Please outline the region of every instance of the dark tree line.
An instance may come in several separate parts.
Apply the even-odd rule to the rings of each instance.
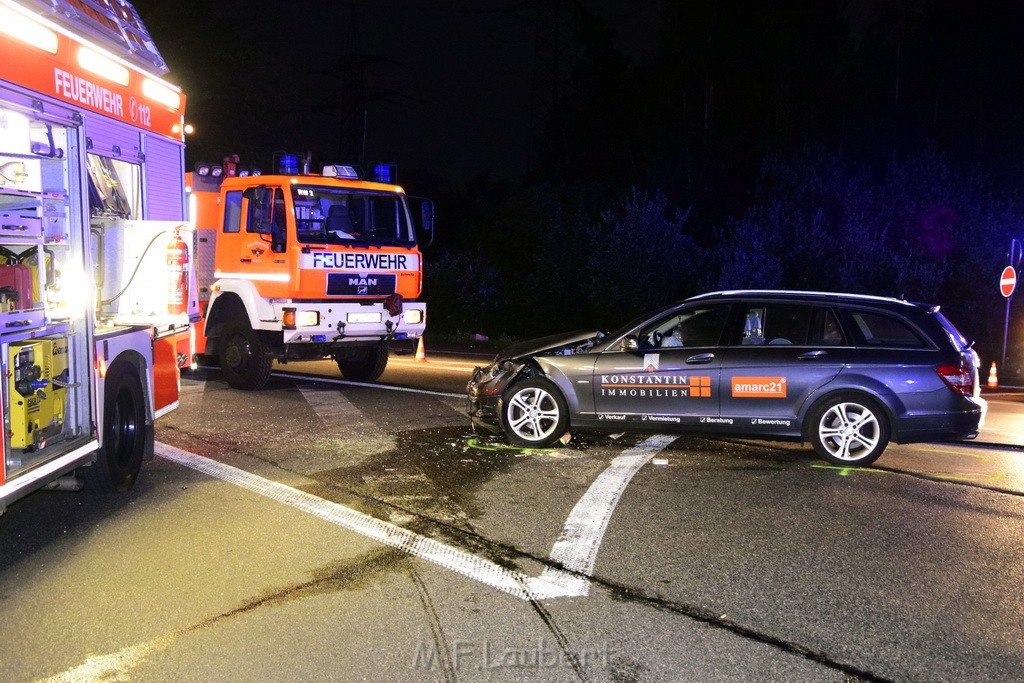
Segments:
[[[618,2],[611,0],[391,0],[331,5],[303,1],[287,12],[279,4],[230,2],[223,8],[192,0],[174,5],[138,0],[138,7],[187,94],[199,131],[185,151],[190,162],[232,151],[268,160],[278,148],[310,149],[318,160],[335,160],[338,127],[332,113],[351,96],[332,75],[331,65],[351,49],[338,36],[352,35],[353,6],[361,18],[363,49],[390,59],[392,48],[449,21],[466,30],[478,17],[502,63],[533,62],[525,19],[559,16],[558,30],[535,33],[564,38],[559,89],[545,130],[532,118],[518,128],[531,128],[528,172],[508,175],[510,144],[527,139],[512,121],[479,121],[480,127],[438,135],[432,127],[502,92],[491,77],[473,80],[470,74],[515,73],[485,69],[448,74],[451,81],[430,84],[437,99],[399,98],[370,105],[370,142],[440,138],[442,150],[455,150],[507,128],[509,139],[495,139],[492,169],[465,183],[445,172],[457,161],[433,152],[429,163],[411,164],[396,156],[409,192],[432,196],[438,205],[438,240],[425,254],[430,330],[522,337],[576,327],[613,327],[648,308],[698,292],[725,287],[792,287],[892,295],[940,303],[989,359],[1001,355],[1004,304],[995,285],[1011,238],[1024,238],[1021,161],[1024,149],[1024,4],[993,0],[794,0],[756,3],[721,0]],[[430,53],[403,55],[365,72],[374,92],[400,92],[416,65],[433,63],[438,52],[475,59],[481,38],[463,29],[424,39]],[[624,43],[616,21],[632,10],[656,19],[655,42],[643,49]],[[1010,357],[1024,365],[1024,325],[1012,323]],[[404,117],[403,131],[381,129],[383,107]],[[444,99],[457,81],[460,99]],[[514,84],[529,101],[529,82]]]
[[[449,331],[526,336],[593,325],[606,330],[660,304],[705,291],[736,288],[792,288],[879,294],[941,304],[988,357],[998,356],[1002,335],[1002,301],[996,285],[1010,237],[1024,219],[1018,204],[996,199],[986,178],[958,173],[935,152],[889,162],[877,172],[835,154],[808,151],[785,157],[766,157],[749,208],[714,225],[699,225],[688,210],[675,205],[658,189],[630,188],[616,197],[605,197],[600,210],[581,209],[573,197],[523,189],[508,205],[550,202],[551,212],[514,227],[510,225],[469,248],[440,250],[429,258],[426,284],[433,327]]]
[[[521,183],[496,183],[485,176],[440,200],[447,234],[429,256],[426,293],[434,329],[521,337],[579,327],[610,328],[653,306],[711,289],[762,287],[862,292],[940,303],[989,360],[1001,354],[1004,303],[996,285],[1010,239],[1024,233],[1024,213],[1019,202],[1020,159],[1024,153],[1022,44],[1012,37],[1024,27],[1022,8],[1007,3],[928,0],[738,3],[665,3],[658,51],[641,63],[632,63],[614,49],[611,30],[589,15],[581,21],[575,87],[550,124],[546,161]],[[1011,355],[1023,340],[1013,333]]]

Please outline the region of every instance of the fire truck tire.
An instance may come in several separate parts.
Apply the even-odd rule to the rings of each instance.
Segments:
[[[268,352],[268,347],[244,318],[234,318],[226,323],[220,338],[219,361],[222,372],[229,385],[236,389],[251,390],[261,389],[268,382],[272,368],[272,360]]]
[[[120,362],[112,365],[106,375],[104,387],[103,445],[93,465],[81,468],[80,473],[87,486],[94,491],[104,493],[123,492],[129,490],[138,478],[145,450],[146,436],[146,403],[138,370],[128,363]]]
[[[385,370],[389,355],[389,343],[381,342],[373,346],[356,349],[352,355],[335,355],[334,359],[343,377],[348,380],[365,382],[377,380]]]

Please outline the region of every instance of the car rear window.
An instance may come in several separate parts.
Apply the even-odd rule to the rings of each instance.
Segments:
[[[814,317],[812,322],[810,344],[817,346],[832,346],[843,345],[845,341],[842,330],[834,312],[830,309],[817,308],[814,313]]]
[[[946,317],[937,311],[931,313],[940,324],[947,335],[957,350],[962,352],[969,348],[971,344]]]
[[[793,345],[836,346],[845,344],[845,339],[836,315],[831,309],[801,304],[753,303],[744,306],[741,310],[740,324],[735,326],[730,337],[730,343],[734,345]]]
[[[731,339],[731,344],[750,345],[805,345],[807,341],[812,311],[811,306],[789,304],[757,303],[746,306],[743,311],[742,327],[734,329]]]
[[[928,345],[915,330],[904,321],[888,315],[859,311],[851,311],[850,316],[868,345],[904,348],[926,348]]]

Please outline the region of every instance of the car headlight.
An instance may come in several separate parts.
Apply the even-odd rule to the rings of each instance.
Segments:
[[[481,377],[481,381],[485,382],[490,381],[510,369],[511,365],[508,361],[503,361],[499,362],[496,362],[484,368]]]

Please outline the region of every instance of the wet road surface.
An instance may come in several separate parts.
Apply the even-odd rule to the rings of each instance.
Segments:
[[[3,680],[576,680],[895,680],[918,679],[1015,680],[1021,671],[1024,561],[1024,461],[1019,450],[947,444],[892,446],[872,469],[831,468],[798,445],[646,435],[577,436],[562,449],[523,450],[469,429],[460,392],[467,369],[442,370],[394,362],[383,379],[413,391],[275,376],[267,390],[254,393],[231,391],[214,371],[202,370],[183,380],[182,406],[157,424],[161,456],[146,465],[139,487],[126,497],[40,492],[0,516],[0,601],[6,618],[0,630],[6,651],[0,665]],[[1002,433],[1014,434],[1015,408],[998,408]]]

